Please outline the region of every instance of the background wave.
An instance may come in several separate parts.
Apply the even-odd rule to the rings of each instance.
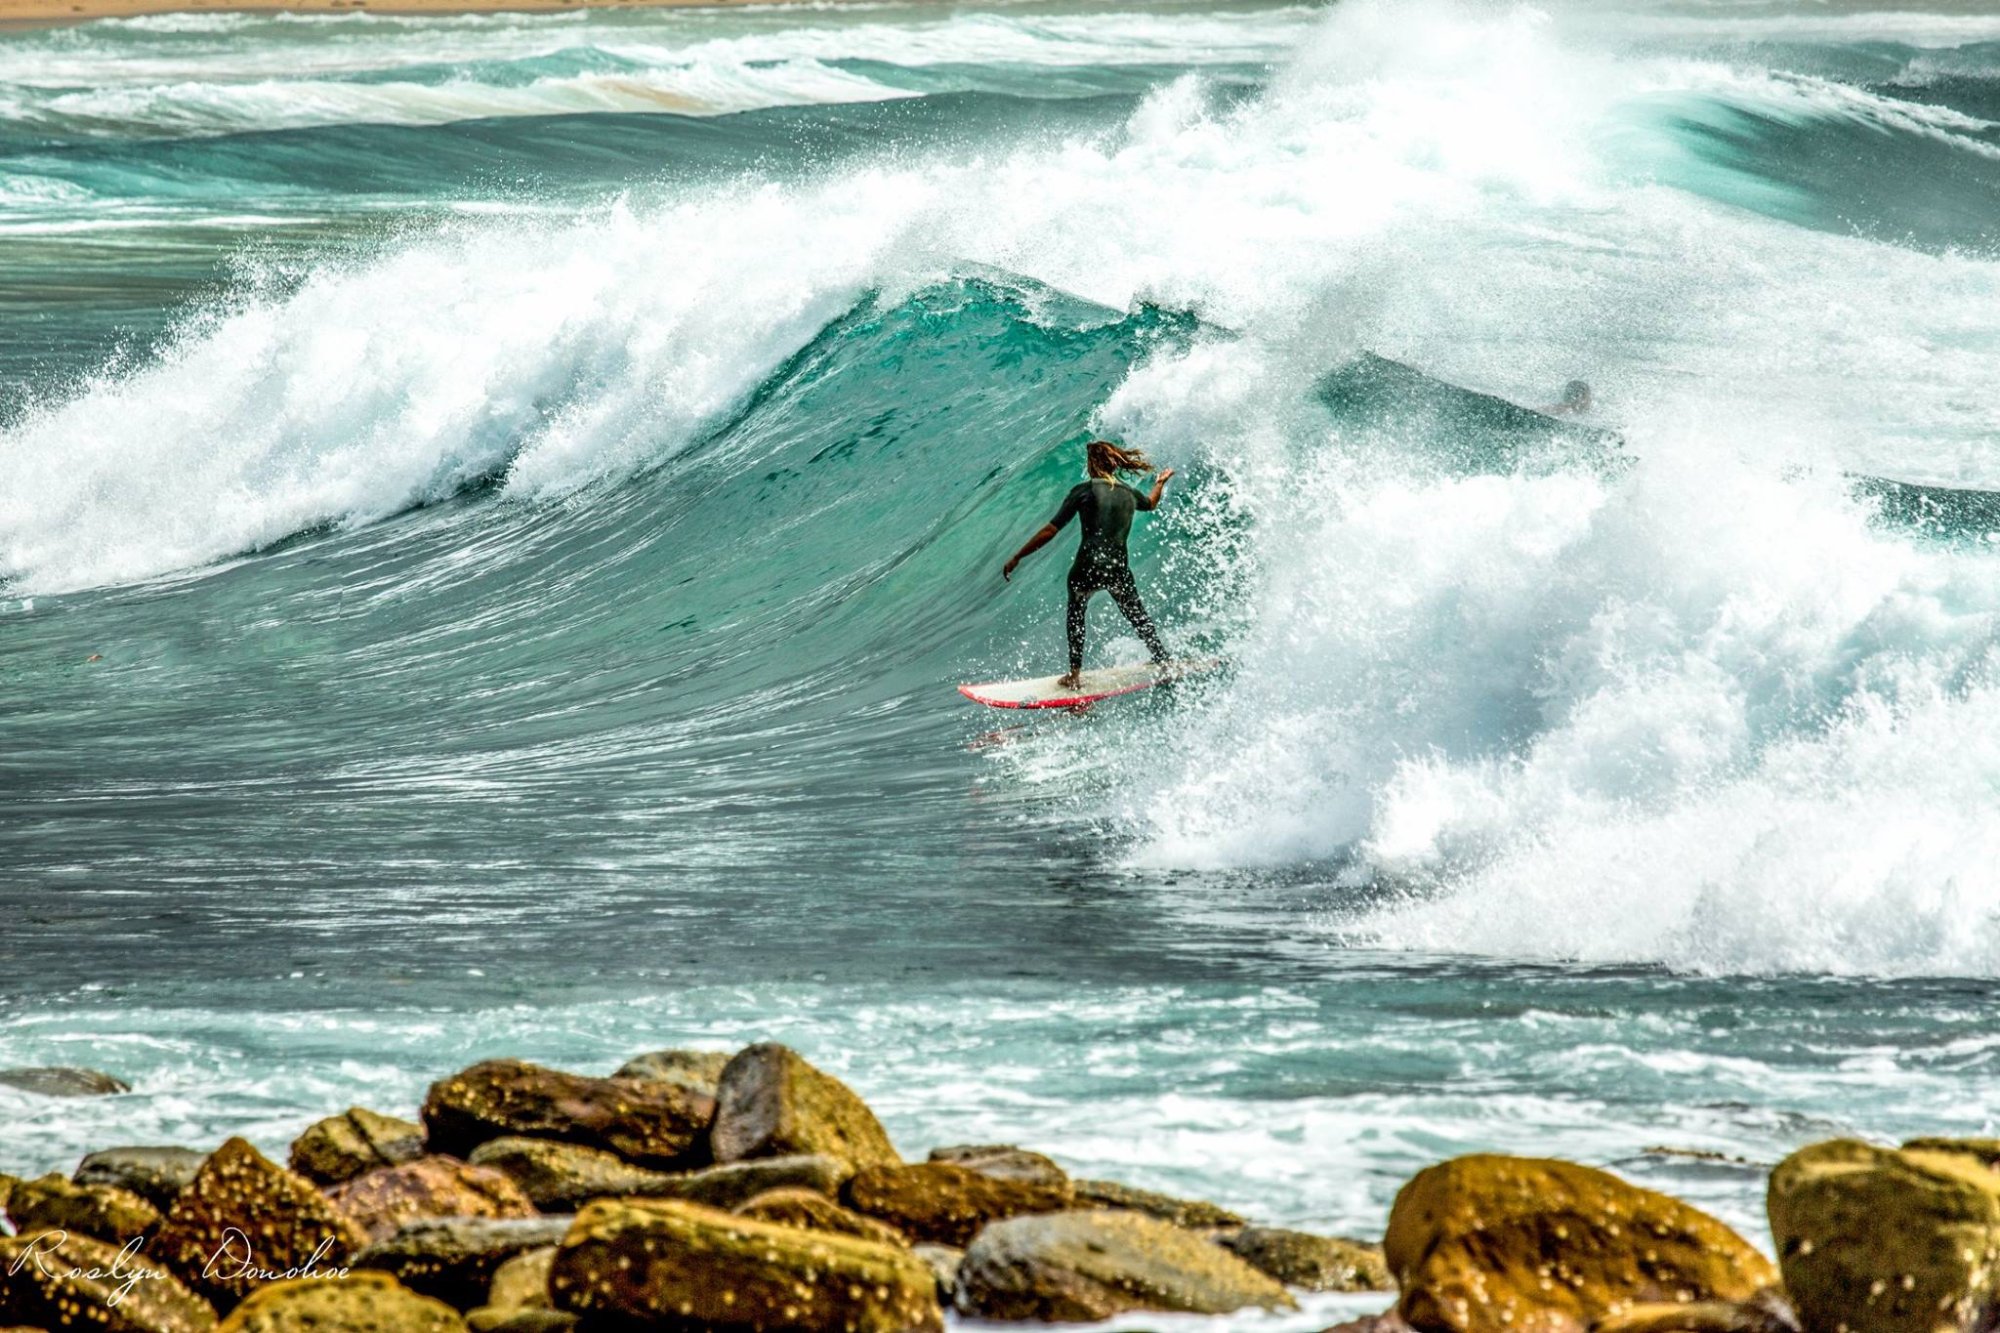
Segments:
[[[639,882],[642,866],[687,865],[687,825],[630,830],[650,810],[695,811],[704,836],[774,873],[728,826],[755,808],[762,837],[801,856],[849,818],[931,856],[957,855],[965,791],[1001,792],[1044,842],[1144,874],[1274,874],[1313,887],[1317,933],[1406,949],[1758,972],[1990,973],[2000,889],[1991,831],[1997,570],[1987,546],[1899,528],[1841,479],[1849,471],[1993,485],[1996,150],[1972,48],[1932,80],[1909,31],[1806,70],[1718,57],[1728,25],[1611,41],[1591,16],[1353,0],[1332,10],[828,20],[644,49],[619,18],[342,27],[234,18],[45,35],[3,165],[55,273],[76,271],[61,209],[94,237],[124,266],[230,225],[218,201],[246,179],[294,190],[295,248],[189,263],[183,291],[208,293],[137,328],[73,312],[74,351],[22,373],[0,442],[0,567],[10,582],[10,659],[38,700],[8,724],[62,736],[12,778],[49,821],[9,832],[31,879],[108,856],[129,889],[168,875],[157,849],[190,791],[230,816],[167,857],[176,880],[297,882],[324,903],[385,874],[440,890],[468,839],[502,883]],[[1061,486],[1087,430],[1117,429],[1193,482],[1149,541],[1146,575],[1184,642],[1228,647],[1237,675],[1172,707],[1031,730],[972,758],[950,680],[1046,661],[1054,584],[998,601],[991,569]],[[1314,391],[1364,347],[1419,368],[1442,396],[1456,384],[1536,403],[1575,374],[1593,380],[1634,467],[1440,468],[1481,440],[1388,438]],[[867,81],[897,105],[800,112],[718,94],[696,114],[495,116],[557,81],[719,65],[765,80],[811,68]],[[216,136],[301,40],[349,94],[469,97],[467,123],[355,126],[364,103],[324,104],[328,124]],[[233,79],[176,87],[180,40],[237,52]],[[551,811],[578,863],[559,867],[508,824],[517,807]],[[310,848],[268,851],[302,801],[342,810]],[[132,73],[122,109],[64,99],[112,59]],[[59,818],[91,801],[118,813],[110,852],[104,826]],[[150,756],[104,763],[138,724]],[[391,141],[409,150],[394,168],[363,163]],[[344,143],[318,180],[294,165]],[[1010,874],[998,844],[976,874]],[[83,647],[111,665],[74,676]]]

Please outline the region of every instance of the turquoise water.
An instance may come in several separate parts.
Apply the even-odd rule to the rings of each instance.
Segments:
[[[490,1053],[603,1070],[640,1048],[782,1038],[853,1079],[906,1146],[1013,1139],[1091,1171],[1216,1198],[1278,1221],[1369,1232],[1417,1165],[1471,1148],[1561,1152],[1684,1193],[1756,1232],[1764,1166],[1816,1137],[1993,1131],[2000,931],[2000,558],[1984,530],[1905,526],[1850,475],[1998,488],[2000,21],[1973,11],[1343,3],[779,8],[428,19],[189,16],[0,33],[0,1065],[84,1062],[131,1077],[132,1096],[59,1105],[0,1090],[0,1170],[43,1170],[115,1141],[285,1140],[317,1114],[355,1101],[407,1113],[431,1078]],[[1044,554],[1002,585],[997,566],[1054,508],[1094,433],[1116,432],[1180,474],[1136,539],[1138,579],[1175,645],[1232,658],[1228,676],[1071,718],[974,710],[957,681],[1056,669],[1063,561]],[[1550,452],[1453,386],[1538,404],[1581,375],[1624,454]],[[1415,368],[1387,416],[1326,388],[1364,349]],[[1141,654],[1100,609],[1095,658]]]

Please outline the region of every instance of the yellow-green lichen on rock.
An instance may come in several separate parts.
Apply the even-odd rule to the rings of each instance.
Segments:
[[[221,1324],[216,1333],[466,1333],[466,1326],[458,1312],[441,1302],[410,1291],[383,1273],[355,1273],[343,1278],[316,1278],[289,1280],[267,1285],[251,1295]]]
[[[747,1047],[730,1060],[721,1076],[710,1143],[717,1163],[789,1155],[823,1155],[847,1161],[857,1170],[871,1166],[900,1164],[901,1160],[883,1127],[865,1102],[840,1080],[816,1068],[790,1048],[772,1042]]]
[[[587,1324],[601,1318],[678,1329],[702,1329],[754,1333],[782,1328],[807,1333],[936,1333],[943,1325],[932,1269],[906,1249],[850,1237],[760,1222],[700,1205],[674,1201],[603,1201],[583,1208],[556,1255],[548,1282],[556,1306],[583,1315]]]
[[[949,1162],[931,1161],[918,1164],[874,1167],[859,1172],[846,1186],[845,1197],[853,1209],[886,1222],[913,1240],[964,1248],[984,1223],[1007,1217],[1064,1211],[1070,1207],[1074,1195],[1067,1181],[1058,1184],[993,1176]]]
[[[1252,1226],[1218,1235],[1218,1242],[1261,1271],[1290,1286],[1317,1292],[1349,1292],[1390,1289],[1394,1286],[1380,1245],[1345,1238],[1324,1236],[1288,1229]]]
[[[364,1241],[360,1232],[310,1181],[270,1161],[242,1138],[231,1138],[211,1155],[176,1200],[148,1249],[196,1290],[225,1310],[260,1285],[286,1277],[304,1277],[345,1265]]]
[[[976,1235],[955,1273],[959,1308],[970,1314],[991,1319],[1057,1322],[1096,1321],[1129,1311],[1222,1314],[1249,1307],[1277,1310],[1295,1308],[1295,1302],[1280,1284],[1229,1252],[1193,1232],[1157,1218],[1131,1211],[1092,1211],[1023,1216],[990,1223]]]
[[[779,1225],[853,1236],[895,1246],[908,1246],[909,1240],[903,1233],[883,1222],[843,1207],[818,1191],[794,1187],[766,1191],[734,1209],[738,1215]]]
[[[214,1309],[153,1258],[80,1236],[56,1232],[38,1232],[0,1238],[0,1324],[18,1324],[48,1330],[88,1329],[100,1333],[206,1333],[217,1323]]]
[[[674,1082],[652,1079],[587,1077],[516,1060],[490,1060],[432,1084],[421,1112],[430,1151],[463,1158],[487,1140],[512,1136],[553,1139],[603,1149],[639,1166],[677,1169],[699,1164],[716,1107],[715,1099]]]
[[[1807,1333],[1936,1333],[1989,1327],[2000,1283],[2000,1175],[1985,1166],[1978,1151],[1892,1150],[1853,1140],[1836,1140],[1809,1146],[1781,1162],[1771,1175],[1767,1203],[1785,1284]]]
[[[1385,1256],[1402,1292],[1397,1310],[1418,1333],[1583,1333],[1598,1321],[1640,1303],[1748,1300],[1778,1279],[1770,1262],[1726,1224],[1676,1199],[1631,1185],[1604,1171],[1564,1161],[1481,1154],[1454,1159],[1417,1173],[1395,1199],[1385,1240]]]
[[[162,1220],[159,1210],[142,1197],[112,1185],[78,1185],[58,1173],[16,1183],[4,1208],[18,1232],[61,1230],[106,1241],[116,1247],[149,1236]]]
[[[361,1107],[350,1107],[346,1112],[315,1122],[291,1144],[289,1169],[321,1185],[335,1185],[377,1168],[400,1165],[423,1154],[423,1127],[415,1122],[380,1114]]]

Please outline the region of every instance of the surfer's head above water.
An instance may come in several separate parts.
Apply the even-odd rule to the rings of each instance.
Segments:
[[[1149,472],[1153,470],[1152,465],[1141,450],[1119,447],[1108,440],[1091,441],[1086,448],[1086,464],[1089,477],[1112,479],[1120,472]]]

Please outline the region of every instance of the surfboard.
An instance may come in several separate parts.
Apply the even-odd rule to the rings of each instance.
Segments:
[[[1076,686],[1062,685],[1059,676],[959,685],[959,692],[969,699],[993,707],[1016,709],[1080,708],[1111,698],[1213,671],[1223,664],[1220,658],[1192,658],[1162,664],[1148,663],[1085,670]]]

